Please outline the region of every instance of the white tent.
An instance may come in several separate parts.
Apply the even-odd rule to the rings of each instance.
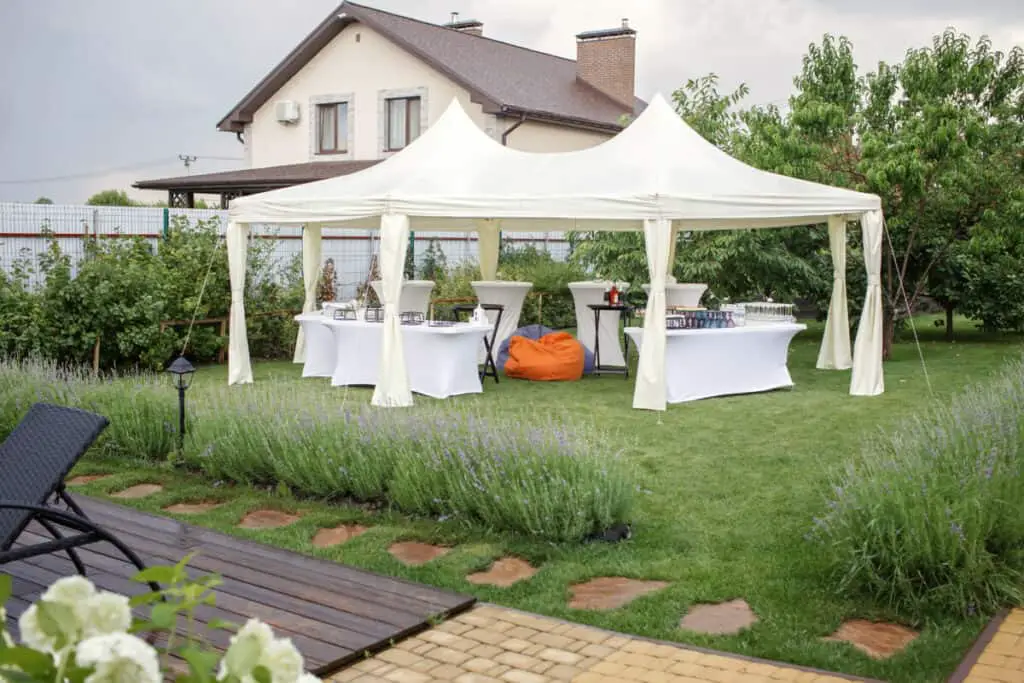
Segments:
[[[381,273],[384,284],[384,347],[380,379],[372,401],[378,405],[409,405],[412,401],[404,366],[397,306],[408,230],[462,230],[479,232],[482,277],[492,279],[496,270],[499,231],[571,230],[644,230],[651,284],[644,338],[657,341],[642,346],[633,407],[664,410],[666,406],[664,371],[665,286],[677,231],[780,227],[828,223],[834,266],[834,287],[827,328],[818,363],[819,368],[853,368],[851,395],[875,395],[882,392],[880,279],[882,220],[879,197],[763,172],[739,162],[706,141],[682,121],[663,97],[657,96],[635,122],[611,140],[583,151],[553,154],[526,153],[504,147],[484,134],[455,101],[434,125],[405,150],[382,163],[359,173],[237,199],[231,202],[228,231],[232,289],[229,384],[251,382],[242,300],[248,223],[303,224],[306,228],[307,310],[314,304],[312,279],[318,266],[320,227],[328,226],[381,229]],[[859,219],[862,225],[868,282],[865,305],[851,359],[845,289],[845,224]]]

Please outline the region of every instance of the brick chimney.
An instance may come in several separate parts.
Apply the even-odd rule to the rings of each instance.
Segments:
[[[452,12],[450,22],[444,25],[448,28],[473,35],[479,36],[483,36],[483,23],[476,20],[464,20],[460,21],[458,17],[458,12]]]
[[[622,105],[630,112],[634,110],[635,80],[636,31],[630,28],[627,19],[623,19],[621,27],[612,29],[585,32],[577,35],[577,77],[603,92]]]

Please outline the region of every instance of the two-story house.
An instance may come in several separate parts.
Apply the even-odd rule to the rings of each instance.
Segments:
[[[436,120],[455,97],[483,131],[501,143],[527,151],[568,151],[590,147],[622,129],[624,118],[638,113],[646,104],[635,97],[635,32],[624,19],[621,27],[577,34],[577,60],[567,59],[486,37],[479,21],[459,21],[455,15],[449,24],[434,24],[344,1],[218,122],[218,130],[235,134],[243,147],[247,169],[138,182],[135,188],[167,190],[171,206],[190,207],[196,194],[219,194],[224,207],[231,198],[359,171],[401,150]]]

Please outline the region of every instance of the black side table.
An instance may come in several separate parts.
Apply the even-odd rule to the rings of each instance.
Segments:
[[[607,304],[588,304],[589,308],[594,311],[594,320],[595,338],[593,375],[610,374],[622,374],[627,379],[629,375],[628,361],[629,343],[627,334],[623,333],[625,366],[618,366],[602,365],[600,358],[600,316],[603,311],[612,311],[621,313],[623,322],[627,324],[632,312],[632,308],[624,304],[611,305]]]
[[[504,306],[499,304],[479,304],[484,311],[492,311],[497,313],[492,332],[483,339],[486,352],[485,362],[480,374],[481,381],[489,376],[494,378],[495,382],[499,384],[499,376],[493,354],[495,342],[503,314]],[[478,304],[460,304],[452,307],[454,318],[458,322],[460,314],[467,313],[471,316]]]

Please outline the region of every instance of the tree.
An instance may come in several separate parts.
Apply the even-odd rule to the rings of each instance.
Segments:
[[[87,205],[98,206],[120,206],[124,207],[137,206],[141,204],[128,197],[127,193],[123,190],[109,189],[97,193],[91,196],[86,202]]]
[[[1024,105],[1024,52],[1015,47],[1008,55],[994,50],[986,37],[972,45],[970,38],[951,29],[934,38],[932,47],[909,50],[901,66],[880,63],[875,71],[857,79],[851,43],[827,35],[820,45],[811,45],[796,83],[799,92],[791,100],[791,141],[801,157],[802,177],[875,193],[881,195],[888,231],[883,250],[884,312],[884,355],[889,355],[897,324],[914,310],[924,293],[937,292],[951,311],[958,300],[954,255],[986,214],[1005,212],[1020,192],[1021,174],[1019,153]]]
[[[50,205],[54,204],[53,200],[44,196],[38,198],[32,203],[42,205]]]

